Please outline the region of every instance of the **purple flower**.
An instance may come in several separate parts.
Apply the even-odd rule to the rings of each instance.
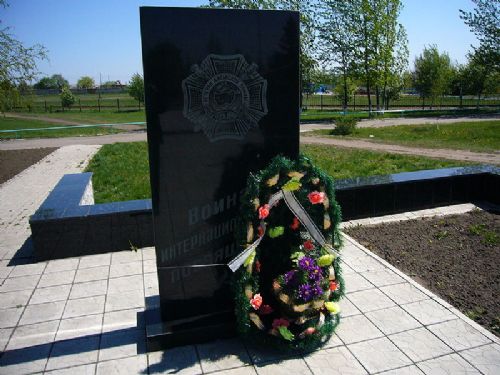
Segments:
[[[284,281],[286,285],[295,284],[296,280],[295,281],[296,270],[292,270],[286,273],[285,273],[284,277]]]
[[[300,268],[305,271],[311,271],[315,266],[316,268],[316,263],[314,259],[313,258],[304,256],[304,257],[301,258],[298,263],[299,267]]]
[[[306,302],[312,299],[313,295],[313,291],[310,285],[308,284],[303,284],[299,286],[298,295],[298,296]]]
[[[319,281],[320,281],[322,275],[321,270],[322,269],[318,266],[313,266],[309,271],[309,272],[308,276],[310,280],[318,282]]]
[[[323,294],[323,290],[319,283],[317,283],[311,288],[312,293],[315,297],[320,296]]]

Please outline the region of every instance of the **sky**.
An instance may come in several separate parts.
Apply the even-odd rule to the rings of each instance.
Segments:
[[[123,83],[128,82],[132,74],[137,72],[142,73],[141,50],[138,7],[146,5],[151,6],[178,6],[195,7],[209,2],[198,0],[151,0],[147,1],[133,0],[10,0],[8,9],[0,9],[0,18],[3,27],[10,26],[10,33],[26,45],[41,44],[48,49],[49,61],[44,61],[38,64],[40,76],[51,75],[59,72],[73,85],[82,75],[89,75],[98,81],[119,80]],[[407,30],[410,55],[410,67],[426,45],[436,44],[440,51],[446,51],[453,62],[464,63],[471,45],[478,45],[477,40],[459,17],[459,9],[473,10],[472,0],[403,0],[404,7],[400,16],[400,21]]]

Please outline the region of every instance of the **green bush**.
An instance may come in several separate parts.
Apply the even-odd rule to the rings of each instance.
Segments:
[[[351,117],[340,117],[335,120],[335,127],[332,131],[333,136],[334,135],[349,135],[353,133],[356,127],[357,121],[359,121],[355,118]]]
[[[69,89],[70,88],[64,87],[63,88],[60,94],[61,103],[63,108],[68,108],[75,103],[76,100],[75,97]]]

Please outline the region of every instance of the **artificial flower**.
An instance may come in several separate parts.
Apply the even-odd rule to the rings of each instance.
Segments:
[[[286,183],[282,186],[282,189],[285,191],[294,191],[299,189],[302,185],[299,181],[293,178]]]
[[[301,258],[300,258],[298,262],[299,268],[300,268],[305,271],[311,271],[315,266],[316,268],[316,263],[314,259],[310,257],[305,256]]]
[[[280,319],[274,319],[272,325],[273,328],[277,328],[281,326],[287,327],[291,324],[290,323],[287,319],[283,318],[278,318]]]
[[[256,255],[256,251],[254,249],[247,258],[244,263],[245,268],[246,267],[253,263]]]
[[[260,294],[255,294],[251,300],[250,301],[251,306],[256,310],[260,310],[259,309],[262,304],[263,300]]]
[[[338,289],[339,285],[336,281],[333,280],[329,282],[329,289],[332,291],[336,291]]]
[[[275,238],[280,236],[284,234],[284,227],[282,226],[279,226],[270,228],[269,227],[268,234],[270,238]]]
[[[322,269],[318,266],[314,266],[316,267],[311,268],[308,274],[308,278],[313,281],[320,281],[322,275],[321,270]]]
[[[260,261],[257,260],[255,263],[255,271],[259,273],[261,270],[261,265]]]
[[[313,204],[318,204],[323,203],[325,197],[325,193],[323,192],[314,191],[310,193],[309,192],[308,197],[309,201]]]
[[[305,174],[300,172],[294,171],[292,171],[288,173],[288,176],[297,180],[300,180],[304,175]]]
[[[259,210],[259,219],[264,219],[268,216],[270,212],[270,208],[269,204],[264,204],[266,205],[260,206],[258,212]]]
[[[304,249],[309,251],[314,249],[314,245],[311,240],[308,240],[303,243],[303,245]]]
[[[279,179],[279,174],[276,174],[276,175],[272,177],[267,180],[266,181],[266,185],[270,187],[276,185]]]
[[[327,255],[322,255],[322,256],[318,258],[317,263],[320,267],[325,267],[331,265],[333,261],[335,258],[335,256],[331,254],[325,254]]]
[[[293,220],[292,225],[291,223],[290,227],[292,230],[297,230],[300,226],[300,222],[297,217],[294,217]]]
[[[286,285],[291,285],[295,284],[296,280],[296,270],[292,270],[285,273],[284,277],[284,281]]]
[[[258,313],[262,315],[267,315],[273,312],[274,311],[272,307],[269,305],[263,305],[259,308]]]
[[[330,313],[334,314],[338,314],[340,311],[340,307],[338,303],[332,302],[325,302],[324,306]]]
[[[299,298],[300,298],[306,302],[307,302],[312,299],[314,295],[313,292],[312,287],[308,284],[303,284],[299,286],[298,290],[298,294]]]
[[[312,184],[317,185],[320,181],[320,179],[316,177],[314,178],[312,178],[311,181]]]
[[[257,229],[258,231],[258,237],[262,237],[264,234],[265,233],[264,229],[260,224]]]

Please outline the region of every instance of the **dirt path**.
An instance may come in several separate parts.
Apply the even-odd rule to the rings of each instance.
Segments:
[[[421,148],[402,146],[398,145],[373,143],[368,141],[358,140],[349,140],[314,137],[301,137],[301,144],[315,144],[330,145],[340,147],[361,149],[385,152],[408,155],[416,155],[437,158],[475,162],[500,165],[500,153],[481,153],[462,150],[438,149]]]

